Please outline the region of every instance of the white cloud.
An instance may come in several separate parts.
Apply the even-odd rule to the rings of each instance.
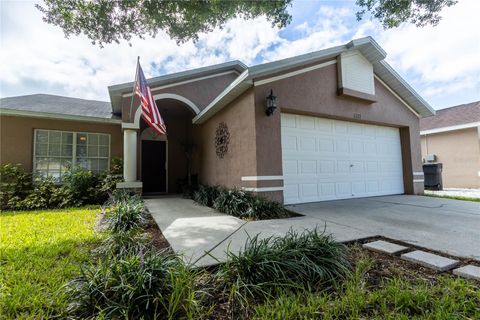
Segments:
[[[439,25],[435,27],[430,26],[421,28],[406,24],[397,29],[393,29],[381,33],[377,39],[388,54],[387,60],[404,73],[408,73],[416,76],[418,82],[428,88],[422,93],[428,97],[437,97],[441,95],[448,95],[474,89],[480,82],[480,20],[475,17],[475,12],[480,12],[480,0],[462,0],[458,4],[443,11],[443,18]],[[478,90],[476,98],[480,98]]]
[[[309,11],[299,14],[304,18],[285,30],[274,29],[264,17],[247,21],[235,19],[227,23],[223,28],[207,34],[200,34],[198,43],[188,42],[179,46],[161,31],[155,39],[133,40],[131,46],[125,43],[107,45],[102,49],[93,45],[83,36],[73,36],[69,39],[65,39],[60,29],[45,23],[41,20],[41,13],[36,10],[31,2],[1,2],[0,55],[0,96],[8,96],[42,92],[97,99],[108,100],[107,86],[133,80],[137,55],[141,56],[142,66],[147,76],[152,76],[210,65],[236,59],[250,65],[298,55],[345,43],[351,39],[372,35],[388,53],[387,60],[423,95],[436,106],[466,102],[480,98],[480,20],[474,17],[475,12],[480,12],[480,0],[462,0],[456,5],[443,11],[444,18],[437,27],[416,28],[410,25],[404,25],[397,29],[384,31],[377,22],[368,20],[357,22],[354,15],[356,8],[351,4],[324,5],[321,1],[316,5],[308,4]]]
[[[133,40],[130,47],[127,43],[105,45],[104,49],[91,45],[90,41],[83,36],[75,36],[65,39],[60,29],[42,22],[41,15],[30,2],[2,5],[2,18],[9,17],[22,16],[22,19],[2,19],[2,38],[0,60],[6,62],[0,65],[0,80],[2,84],[2,95],[33,93],[25,84],[36,83],[39,89],[56,91],[55,93],[94,99],[108,99],[107,86],[114,84],[133,80],[137,54],[141,57],[142,66],[147,76],[158,76],[160,71],[152,68],[151,64],[161,67],[164,72],[175,72],[224,62],[229,60],[238,59],[246,63],[252,63],[256,56],[278,40],[278,29],[271,28],[271,23],[264,18],[247,21],[236,19],[229,22],[223,28],[210,33],[200,35],[199,43],[188,42],[179,46],[164,33],[160,32],[156,38],[143,40],[137,39]]]

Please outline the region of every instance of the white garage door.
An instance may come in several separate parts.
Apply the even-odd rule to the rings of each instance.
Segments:
[[[399,128],[372,125],[307,116],[288,114],[282,114],[281,121],[282,149],[284,184],[284,200],[286,204],[386,195],[404,193],[401,150]]]

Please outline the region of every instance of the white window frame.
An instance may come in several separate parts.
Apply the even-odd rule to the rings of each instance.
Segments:
[[[37,132],[40,131],[56,132],[65,133],[72,133],[72,156],[71,160],[72,164],[72,167],[76,167],[77,157],[77,134],[91,134],[104,135],[108,137],[108,147],[107,168],[105,171],[110,171],[111,153],[111,134],[98,132],[92,132],[70,131],[50,129],[46,129],[36,128],[33,134],[34,137],[33,142],[33,152],[32,159],[33,157],[33,162],[32,173],[37,173],[38,172],[36,168],[37,160],[36,150],[37,146]],[[50,138],[48,135],[47,150],[47,155],[43,158],[55,158],[48,156],[50,142]],[[67,158],[65,157],[59,156],[59,158]],[[95,157],[99,159],[104,157]],[[48,168],[47,173],[48,175]]]

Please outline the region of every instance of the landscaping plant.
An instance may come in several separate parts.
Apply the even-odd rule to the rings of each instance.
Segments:
[[[24,170],[20,165],[6,164],[0,166],[0,209],[5,210],[17,207],[18,203],[27,196],[32,189],[32,175]]]
[[[196,272],[189,268],[178,256],[166,251],[148,250],[144,252],[134,252],[121,256],[112,255],[83,267],[81,275],[69,283],[67,287],[67,295],[71,302],[68,308],[68,313],[79,318],[170,319],[177,319],[182,318],[195,319],[194,315],[200,304],[201,294],[195,290],[195,284]]]
[[[230,189],[222,187],[200,185],[193,195],[193,200],[202,205],[212,207],[221,212],[248,220],[257,220],[270,219],[287,218],[295,215],[289,211],[280,203],[258,196],[246,191],[238,189]]]
[[[215,199],[217,198],[220,192],[220,188],[216,186],[199,185],[197,190],[193,193],[193,199],[198,203],[205,206],[212,207],[213,207]]]
[[[325,288],[344,277],[350,273],[350,265],[347,259],[347,250],[345,246],[335,241],[331,236],[315,230],[300,233],[290,230],[284,237],[269,237],[261,240],[257,235],[247,240],[243,249],[238,253],[227,251],[227,261],[219,267],[218,278],[233,289],[232,295],[244,300],[252,298],[264,298],[274,294],[278,290],[289,290],[293,291],[318,290]]]
[[[138,228],[134,228],[126,231],[112,232],[108,234],[96,251],[97,255],[101,257],[113,255],[114,256],[124,256],[133,253],[138,252],[136,253],[144,252],[152,248],[149,242],[151,240],[144,234],[142,229]]]
[[[104,215],[104,221],[108,230],[112,232],[123,232],[138,228],[146,225],[147,221],[146,211],[143,200],[137,195],[133,195],[125,191],[118,191],[113,195],[111,199],[103,209]]]
[[[437,280],[425,279],[408,280],[403,277],[398,276],[371,284],[367,279],[367,273],[374,266],[372,262],[360,260],[356,264],[355,272],[351,273],[342,283],[333,290],[321,292],[284,292],[273,298],[268,298],[265,303],[255,306],[254,319],[276,320],[291,319],[430,319],[480,319],[480,291],[478,285],[466,280],[445,275],[441,276]]]

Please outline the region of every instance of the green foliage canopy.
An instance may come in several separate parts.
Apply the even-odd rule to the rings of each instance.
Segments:
[[[408,22],[420,27],[428,25],[437,25],[441,19],[440,12],[445,7],[450,7],[458,2],[455,0],[356,0],[356,4],[362,9],[356,13],[357,20],[361,20],[368,11],[371,14],[373,18],[379,20],[385,29],[397,27],[403,22]]]
[[[142,38],[149,36],[155,37],[159,30],[164,30],[173,39],[180,43],[193,39],[197,41],[199,33],[212,31],[216,27],[221,27],[227,21],[236,17],[251,19],[264,15],[274,26],[285,27],[291,20],[291,15],[286,11],[292,0],[281,0],[277,1],[261,0],[254,1],[242,0],[231,0],[227,1],[217,0],[187,1],[157,0],[44,0],[44,5],[35,5],[44,15],[44,21],[62,28],[66,36],[84,34],[95,44],[101,45],[114,42],[118,43],[122,40],[130,41],[133,35]]]

